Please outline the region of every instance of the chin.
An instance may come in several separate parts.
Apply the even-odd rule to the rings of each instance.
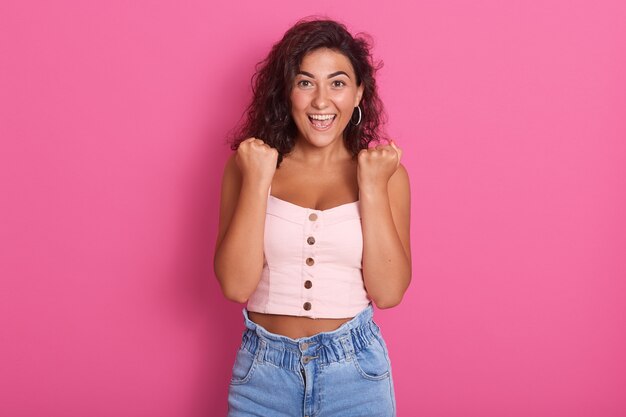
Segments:
[[[335,128],[331,131],[327,131],[321,132],[314,129],[311,129],[307,126],[305,130],[299,129],[299,136],[305,140],[309,143],[316,146],[321,147],[327,146],[336,140],[343,140],[343,133],[345,129],[338,131]]]

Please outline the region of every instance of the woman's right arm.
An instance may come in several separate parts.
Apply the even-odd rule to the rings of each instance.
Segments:
[[[251,138],[241,143],[238,151],[228,159],[223,174],[221,190],[219,226],[214,258],[214,270],[225,298],[244,304],[257,287],[262,271],[264,254],[263,247],[267,197],[275,169],[278,153],[260,140]]]

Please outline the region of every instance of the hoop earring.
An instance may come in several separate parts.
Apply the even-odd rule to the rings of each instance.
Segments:
[[[360,106],[356,106],[355,109],[358,109],[359,114],[358,121],[355,123],[353,123],[354,126],[358,126],[361,122],[362,118],[362,112],[360,108]],[[352,123],[352,119],[351,117],[351,121]],[[354,116],[354,111],[353,114]]]

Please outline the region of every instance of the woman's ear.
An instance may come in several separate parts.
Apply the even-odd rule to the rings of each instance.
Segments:
[[[359,87],[358,85],[357,91],[355,103],[354,107],[357,107],[360,103],[363,94],[364,88],[364,84],[362,83]]]

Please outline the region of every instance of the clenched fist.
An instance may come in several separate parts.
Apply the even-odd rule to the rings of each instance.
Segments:
[[[268,145],[262,140],[257,138],[252,137],[244,140],[239,145],[235,159],[245,181],[258,181],[261,185],[269,187],[273,178],[276,168],[278,156],[278,151]]]
[[[358,157],[357,175],[359,188],[372,188],[385,187],[391,177],[399,167],[402,151],[392,140],[389,144],[383,146],[379,145],[374,148],[364,149],[359,152]]]

